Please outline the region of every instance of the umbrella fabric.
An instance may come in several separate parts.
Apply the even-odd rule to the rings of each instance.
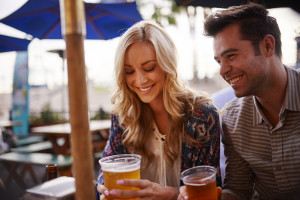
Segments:
[[[248,0],[175,0],[176,4],[179,6],[193,6],[210,7],[223,8],[227,8],[231,6],[235,6],[245,4],[250,1]],[[299,12],[300,12],[300,3],[294,0],[250,0],[253,2],[258,3],[263,5],[267,8],[289,7]]]
[[[17,38],[13,37],[6,36],[4,35],[0,35],[0,52],[18,51],[20,51],[27,50],[28,46],[28,45],[30,42],[30,40]]]
[[[0,21],[0,22],[32,35],[34,37],[41,39],[62,39],[60,17],[59,0],[28,0],[22,7],[10,15]],[[136,2],[130,3],[99,3],[95,4],[89,3],[85,3],[85,8],[87,33],[86,38],[89,39],[111,39],[119,36],[128,28],[136,22],[140,21],[142,19],[140,14],[137,9]]]
[[[85,6],[86,18],[87,34],[87,38],[94,39],[98,38],[91,38],[95,35],[101,39],[111,39],[119,36],[135,23],[143,19],[140,14],[137,10],[136,3],[134,2],[132,3],[123,3],[113,4],[115,3],[109,4],[102,3],[96,4],[90,4],[86,3]]]

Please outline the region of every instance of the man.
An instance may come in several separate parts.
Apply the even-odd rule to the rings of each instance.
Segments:
[[[226,161],[225,175],[222,194],[222,199],[251,199],[254,190],[258,192],[260,200],[283,199],[287,200],[300,199],[300,72],[283,65],[281,61],[281,34],[275,18],[268,16],[268,12],[263,6],[255,4],[249,4],[241,6],[231,7],[226,10],[218,11],[207,18],[204,25],[206,35],[214,37],[214,49],[215,59],[220,65],[220,74],[232,87],[237,98],[228,103],[223,110],[222,117],[223,139]],[[179,198],[183,197],[185,193],[184,188],[181,188],[181,194]]]
[[[205,22],[205,34],[214,38],[214,51],[215,59],[220,65],[220,74],[232,87],[237,98],[229,103],[222,114],[223,139],[226,161],[225,177],[223,186],[222,199],[251,199],[254,187],[259,195],[259,199],[300,199],[300,72],[283,65],[281,61],[281,34],[275,18],[268,16],[268,12],[263,6],[255,4],[247,4],[247,5],[232,7],[209,16]]]

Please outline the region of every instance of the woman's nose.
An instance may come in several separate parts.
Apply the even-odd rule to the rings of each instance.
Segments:
[[[137,80],[139,84],[143,84],[147,82],[147,79],[144,73],[142,72],[138,73],[138,75]]]

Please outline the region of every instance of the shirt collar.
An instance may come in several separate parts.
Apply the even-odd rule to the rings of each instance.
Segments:
[[[286,93],[283,105],[285,109],[287,109],[293,111],[300,111],[300,83],[299,76],[300,72],[298,69],[298,71],[289,67],[285,67],[287,72],[287,77],[288,79]]]
[[[262,123],[263,119],[262,115],[264,114],[262,113],[258,104],[258,102],[256,98],[254,97],[256,96],[252,96],[254,104],[253,107],[253,125],[255,126]]]
[[[287,72],[287,85],[286,92],[282,107],[282,110],[286,110],[285,109],[293,111],[300,111],[300,90],[299,69],[297,73],[297,71],[289,67],[284,66]],[[263,118],[264,116],[261,110],[258,102],[255,96],[252,96],[254,104],[253,109],[253,125],[257,125],[262,123],[263,122]]]

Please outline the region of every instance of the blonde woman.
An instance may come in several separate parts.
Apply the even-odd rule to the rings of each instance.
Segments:
[[[220,128],[217,110],[213,105],[208,97],[198,94],[186,86],[179,79],[177,73],[177,54],[175,46],[168,34],[157,24],[146,21],[141,21],[126,31],[121,38],[116,52],[115,63],[115,70],[118,89],[112,98],[114,106],[111,119],[112,125],[109,138],[103,153],[103,157],[116,154],[135,153],[141,155],[142,159],[141,170],[141,180],[119,180],[117,184],[134,186],[141,189],[136,191],[122,190],[107,190],[103,185],[103,178],[101,169],[97,184],[97,198],[103,199],[110,194],[127,197],[140,197],[140,199],[151,199],[160,200],[177,199],[179,192],[178,188],[182,185],[180,179],[180,173],[184,170],[194,166],[203,165],[211,165],[218,169],[217,179],[218,185],[222,185],[219,170],[219,158]]]

